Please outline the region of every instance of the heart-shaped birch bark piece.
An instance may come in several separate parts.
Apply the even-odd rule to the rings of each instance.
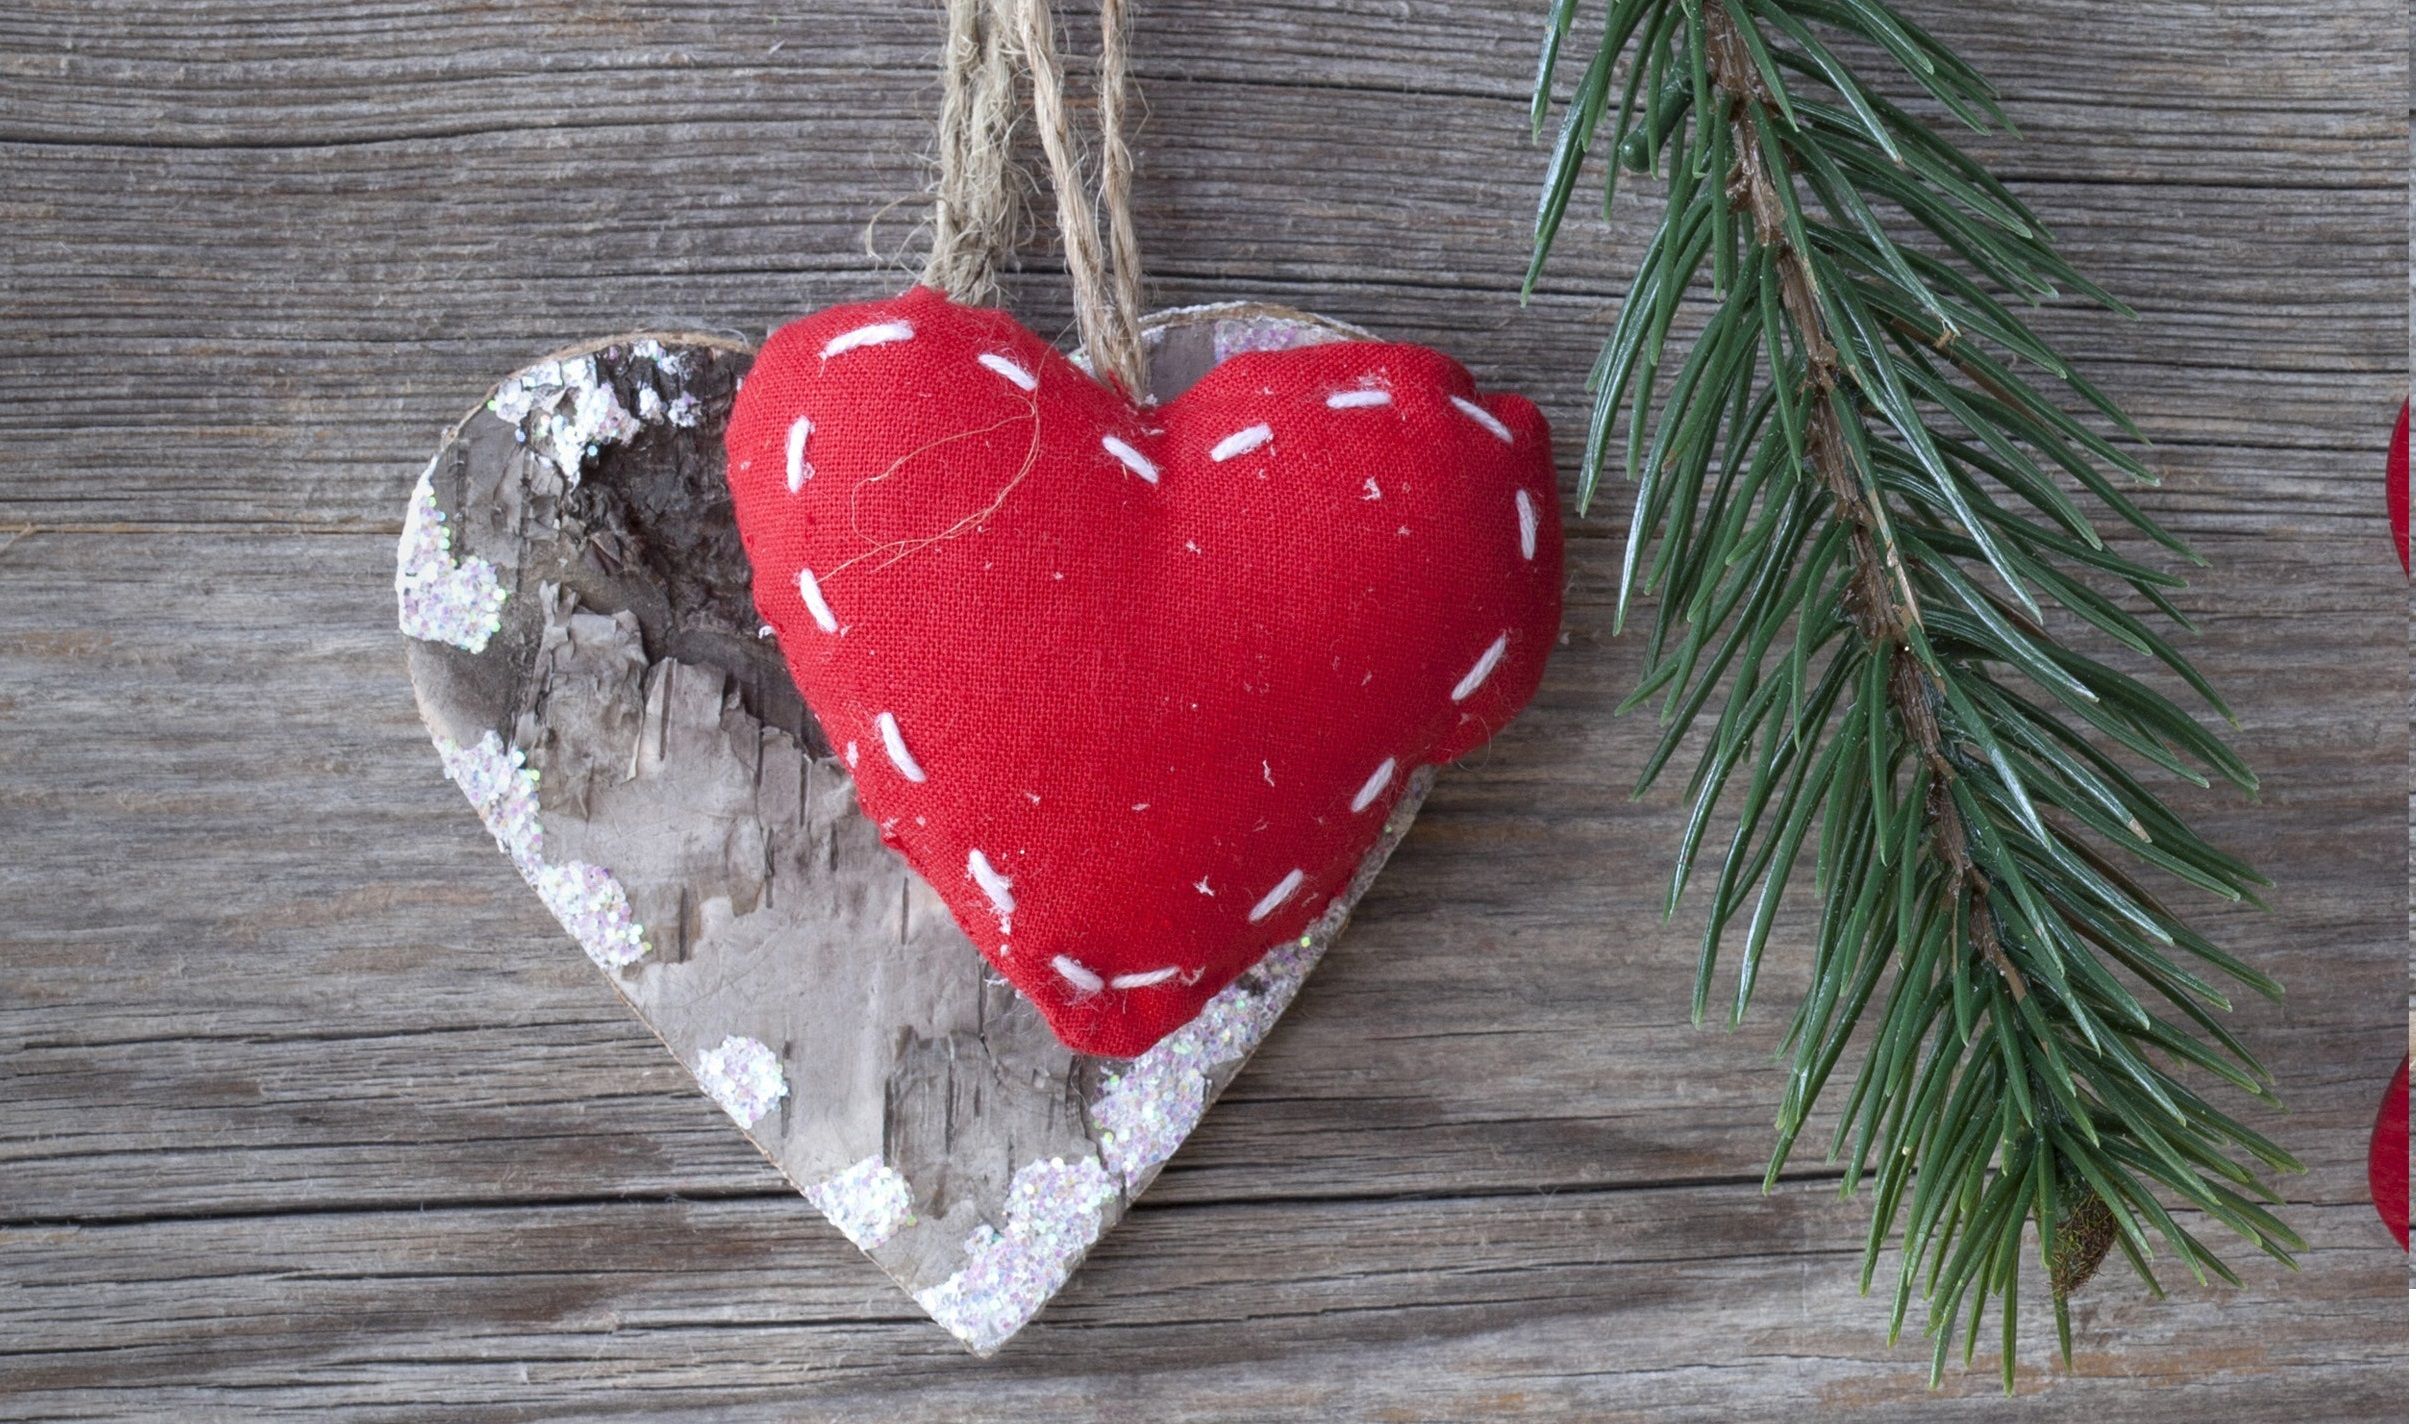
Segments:
[[[974,953],[938,898],[881,841],[758,622],[723,474],[723,429],[751,349],[712,335],[651,332],[570,349],[513,375],[450,432],[411,496],[396,582],[414,689],[443,765],[518,870],[634,1011],[784,1176],[939,1322],[976,1353],[992,1353],[1037,1313],[1178,1147],[1283,1011],[1409,825],[1432,782],[1431,768],[1415,775],[1345,893],[1315,923],[1220,992],[1198,1019],[1131,1061],[1085,1058],[1062,1047],[1033,1008]],[[1238,303],[1156,315],[1146,324],[1154,393],[1169,398],[1231,354],[1363,338],[1365,333],[1281,308]]]

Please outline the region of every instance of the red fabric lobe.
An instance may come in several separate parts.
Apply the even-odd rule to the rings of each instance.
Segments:
[[[894,300],[826,310],[775,332],[746,379],[728,428],[729,479],[761,609],[829,740],[852,758],[861,803],[975,943],[1076,1051],[1130,1057],[1181,1025],[1269,948],[1302,933],[1347,886],[1412,771],[1476,748],[1532,697],[1558,629],[1562,575],[1556,487],[1545,421],[1519,396],[1478,394],[1462,367],[1425,347],[1357,342],[1234,356],[1165,406],[1137,409],[1013,320],[918,288]]]
[[[2409,403],[2403,402],[2388,451],[2386,467],[2386,502],[2398,555],[2406,572],[2410,564],[2410,517],[2409,458],[2410,414]]]
[[[2404,1057],[2380,1104],[2369,1147],[2369,1178],[2371,1199],[2379,1215],[2404,1250],[2408,1249],[2410,1224],[2409,1169],[2409,1061]]]

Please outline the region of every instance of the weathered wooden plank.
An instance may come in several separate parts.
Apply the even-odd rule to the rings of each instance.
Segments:
[[[32,535],[0,555],[0,603],[24,621],[0,642],[0,697],[33,760],[0,783],[0,821],[39,830],[37,855],[0,866],[0,1035],[15,1087],[0,1099],[0,1140],[20,1211],[44,1217],[345,1203],[707,1189],[724,1174],[771,1183],[629,1026],[429,765],[390,639],[389,540],[353,535],[180,535]],[[1631,808],[1622,792],[1651,735],[1646,719],[1605,720],[1602,709],[1633,677],[1629,645],[1605,640],[1608,547],[1579,555],[1566,650],[1532,711],[1476,764],[1453,772],[1309,999],[1233,1097],[1163,1190],[1314,1194],[1338,1169],[1386,1189],[1634,1182],[1751,1173],[1766,1139],[1772,1011],[1735,1036],[1682,1027],[1694,910],[1663,926],[1654,908],[1677,813],[1669,790]],[[2230,611],[2203,642],[2211,673],[2236,693],[2266,801],[2200,797],[2218,833],[2253,848],[2281,883],[2274,914],[2230,913],[2209,921],[2295,987],[2288,1011],[2247,1002],[2243,1027],[2270,1047],[2297,1115],[2275,1129],[2327,1165],[2326,1198],[2355,1199],[2356,1142],[2318,1125],[2357,1119],[2373,1086],[2333,1065],[2381,1057],[2402,1030],[2358,998],[2397,981],[2395,840],[2400,784],[2367,764],[2367,749],[2389,744],[2403,672],[2362,645],[2394,587],[2386,565],[2339,559],[2325,539],[2276,535],[2268,514],[2215,509],[2192,519],[2237,526],[2191,606]],[[1771,1004],[1800,983],[1801,964],[1781,953],[1769,967]],[[326,613],[317,626],[273,614],[308,596]],[[2235,455],[2217,486],[2231,489],[2263,461]],[[126,866],[174,867],[176,896]],[[2344,508],[2336,524],[2354,536],[2371,514]]]
[[[895,285],[913,263],[912,209],[891,213],[862,257],[864,221],[920,183],[936,17],[922,8],[856,4],[774,16],[719,3],[343,6],[286,0],[21,0],[0,25],[0,813],[0,1222],[0,1414],[12,1417],[989,1417],[1932,1417],[1917,1346],[1888,1350],[1849,1273],[1861,1216],[1797,1181],[1767,1203],[1748,1184],[1767,1138],[1775,1007],[1732,1035],[1682,1027],[1692,921],[1653,913],[1675,819],[1668,793],[1622,801],[1649,726],[1606,716],[1635,669],[1604,608],[1621,496],[1575,533],[1569,642],[1532,714],[1438,792],[1316,987],[1028,1347],[975,1367],[795,1202],[608,999],[426,765],[389,629],[393,508],[432,436],[486,377],[567,340],[649,322],[756,330],[790,311]],[[2083,1300],[2076,1372],[2027,1371],[2013,1417],[2399,1418],[2402,1278],[2361,1198],[2361,1137],[2388,1053],[2403,1041],[2407,678],[2371,476],[2407,368],[2405,13],[2378,3],[2039,4],[1912,7],[2004,83],[2026,137],[1981,144],[2143,321],[2054,310],[2043,323],[2151,428],[2169,484],[2148,500],[2217,560],[2189,599],[2267,789],[2262,805],[2191,798],[2281,881],[2272,915],[2210,915],[2221,937],[2287,978],[2291,1000],[2241,1011],[2296,1112],[2270,1125],[2315,1168],[2287,1185],[2316,1249],[2298,1277],[2249,1262],[2249,1288],[2147,1303],[2116,1273]],[[1574,233],[1533,309],[1510,305],[1539,154],[1523,142],[1532,6],[1159,0],[1141,8],[1142,222],[1160,300],[1264,295],[1456,350],[1487,380],[1536,393],[1574,446],[1581,376],[1652,216],[1649,199]],[[1042,330],[1065,327],[1057,280],[1035,270],[1013,291]],[[1783,952],[1764,976],[1770,1006],[1802,980]]]
[[[442,14],[429,23],[497,24],[554,57],[539,63],[496,44],[455,54],[413,18],[368,20],[328,38],[363,45],[361,56],[313,61],[293,12],[274,7],[201,37],[234,56],[224,77],[65,55],[57,83],[108,107],[12,152],[13,202],[34,221],[0,267],[43,318],[43,343],[0,343],[0,374],[27,397],[0,416],[31,465],[8,515],[33,523],[206,518],[381,520],[389,454],[451,415],[461,371],[499,370],[570,337],[649,321],[758,331],[782,313],[904,281],[860,255],[864,219],[915,188],[928,106],[906,66],[718,74],[691,25],[600,86],[588,42],[559,27]],[[2168,115],[2114,117],[2083,102],[2060,128],[2077,152],[2040,151],[2026,188],[2089,268],[2148,314],[2137,326],[2055,313],[2046,325],[2097,371],[2149,361],[2125,394],[2159,440],[2338,446],[2386,384],[2405,338],[2381,287],[2403,263],[2388,55],[2369,45],[2326,72],[2319,105],[2273,104],[2228,70],[2196,74]],[[1511,90],[1407,93],[1367,80],[1276,79],[1247,45],[1237,59],[1191,58],[1154,83],[1141,221],[1166,301],[1255,294],[1325,308],[1412,339],[1448,341],[1482,372],[1567,411],[1651,207],[1623,209],[1609,242],[1566,243],[1542,303],[1516,318],[1505,297],[1524,259],[1527,172]],[[2279,55],[2263,83],[2295,74],[2289,54],[2330,55],[2359,21],[2332,10],[2320,25],[2261,6],[2184,41],[2196,52],[2254,41]],[[1308,45],[1295,68],[1308,77],[1361,27],[1417,36],[1506,23],[1366,14],[1336,28],[1272,26],[1272,43]],[[346,97],[367,123],[412,102],[450,106],[428,133],[330,138],[316,109]],[[174,118],[144,111],[143,78],[189,104],[215,94],[242,121],[146,147]],[[820,53],[912,52],[918,19],[841,18]],[[302,363],[317,375],[282,422],[231,421],[226,412]],[[2124,60],[2101,89],[2064,74],[2069,93],[2156,93],[2184,78],[2154,60]],[[741,107],[680,111],[655,86],[727,81]],[[198,299],[224,318],[200,342],[156,341]],[[62,428],[55,412],[69,399],[125,440],[103,446]],[[1054,281],[1035,276],[1017,294],[1044,325],[1063,314]],[[2110,22],[2067,8],[2022,34],[2089,34]],[[268,464],[289,470],[264,506],[260,486],[202,472]],[[597,88],[637,107],[598,129],[578,125]],[[2106,151],[2131,132],[2161,145],[2126,170]],[[123,453],[148,441],[183,457],[157,466]],[[1333,152],[1335,132],[1385,133],[1387,141]],[[2280,116],[2286,132],[2236,128],[2241,115]],[[398,371],[393,341],[435,338]],[[172,231],[150,220],[165,195],[180,207]],[[482,65],[505,87],[485,93],[462,72]],[[1167,33],[1223,23],[1177,11]],[[563,202],[563,192],[615,194],[607,205]],[[2287,164],[2284,173],[2242,167],[2249,154]],[[466,227],[429,228],[437,204]],[[561,242],[587,258],[564,276]],[[112,84],[77,83],[88,61]],[[903,216],[883,241],[911,244]],[[371,42],[400,28],[403,50]],[[331,253],[319,234],[354,235]]]
[[[395,492],[413,471],[400,453],[423,445],[460,401],[460,370],[511,367],[556,343],[534,330],[449,340],[415,356],[407,380],[392,376],[393,349],[366,340],[266,344],[220,355],[207,344],[170,341],[148,355],[92,339],[74,353],[82,394],[111,412],[94,426],[61,426],[58,403],[80,394],[61,387],[56,364],[20,374],[28,397],[0,411],[0,426],[20,460],[0,483],[0,524],[235,523],[390,527]],[[2176,317],[2160,338],[2170,360],[2144,368],[2099,361],[2091,371],[2122,394],[2159,444],[2150,457],[2175,485],[2167,500],[2193,500],[2206,446],[2359,454],[2370,463],[2379,440],[2372,411],[2391,402],[2399,378],[2376,353],[2353,365],[2289,366],[2305,353],[2276,350],[2271,369],[2180,364],[2256,348],[2255,327],[2235,313],[2201,308]],[[1534,390],[1557,414],[1563,468],[1573,466],[1583,418],[1575,384],[1601,335],[1600,306],[1556,302],[1549,327],[1497,310],[1498,330],[1453,330],[1470,318],[1464,297],[1378,287],[1256,280],[1247,289],[1280,301],[1316,301],[1349,321],[1378,324],[1386,335],[1458,346],[1490,384]],[[2336,308],[2373,310],[2383,297],[2328,299],[2265,328],[2293,347],[2335,341],[2373,354],[2402,335],[2400,322],[2331,316]],[[2340,464],[2290,463],[2306,477],[2240,496],[2294,511],[2332,509],[2370,517],[2367,487],[2340,479]],[[275,397],[292,423],[227,415],[224,402],[262,400],[297,362],[309,362],[322,386]],[[602,303],[585,293],[567,306],[554,330],[601,332],[609,324]],[[1237,284],[1209,277],[1157,283],[1171,301],[1229,296]],[[878,289],[874,284],[833,280],[817,289],[834,298]],[[700,296],[693,306],[728,311],[753,298],[733,293],[728,304]],[[635,281],[615,285],[634,307],[648,305]],[[1607,513],[1616,520],[1622,494],[1606,490]],[[148,320],[173,319],[165,305]],[[2085,361],[2083,342],[2066,342]]]
[[[305,3],[220,3],[180,24],[169,55],[146,7],[125,4],[98,12],[69,0],[40,0],[0,16],[0,45],[17,56],[0,135],[72,144],[102,133],[179,146],[362,143],[504,126],[515,115],[556,128],[652,124],[694,95],[696,75],[742,86],[781,121],[820,111],[830,84],[859,73],[926,104],[940,27],[931,10],[912,6],[826,8],[809,17],[741,14],[715,5],[665,6],[600,20],[573,7],[506,9],[458,1],[331,17]],[[2357,142],[2358,130],[2383,139],[2406,78],[2390,45],[2373,43],[2373,18],[2357,7],[2228,2],[2219,13],[2179,2],[2112,10],[2085,0],[2048,0],[2000,17],[1943,5],[1919,17],[2022,99],[2029,144],[2072,142],[2099,163],[2137,146],[2145,175],[2194,161],[2250,166],[2275,161],[2273,134],[2295,131],[2338,141],[2333,168],[2389,160]],[[1455,6],[1436,0],[1230,7],[1211,0],[1166,0],[1141,13],[1135,61],[1144,86],[1186,80],[1524,101],[1536,52],[1533,16],[1514,7]],[[2210,114],[2244,125],[2237,146],[2196,141]],[[2278,168],[2268,178],[2306,178],[2304,170]]]
[[[913,1420],[975,1418],[1726,1420],[1751,1400],[1806,1417],[1920,1421],[1965,1407],[1998,1420],[2168,1421],[2213,1411],[2235,1419],[2386,1419],[2405,1406],[2398,1314],[2398,1271],[2370,1268],[2372,1225],[2358,1205],[2301,1209],[2308,1277],[2250,1262],[2247,1295],[2176,1282],[2169,1302],[2092,1291],[2076,1302],[2073,1370],[2021,1369],[2018,1399],[1998,1400],[1994,1370],[1949,1377],[1943,1398],[1924,1388],[1929,1353],[1917,1339],[1887,1351],[1869,1338],[1886,1306],[1854,1293],[1851,1241],[1859,1208],[1822,1189],[1657,1191],[1152,1208],[1137,1211],[1045,1318],[994,1361],[975,1362],[896,1309],[879,1274],[782,1202],[572,1205],[544,1212],[464,1210],[198,1221],[0,1231],[0,1391],[28,1417],[134,1420],[248,1415],[303,1399],[314,1419],[450,1421],[522,1417]],[[2286,1289],[2293,1308],[2244,1320],[2246,1302]],[[2045,1349],[2037,1317],[2026,1350]]]

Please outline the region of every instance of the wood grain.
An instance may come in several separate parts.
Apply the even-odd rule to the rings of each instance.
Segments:
[[[2063,1373],[2033,1320],[2017,1400],[1984,1404],[1992,1374],[1924,1392],[1925,1349],[1884,1343],[1885,1306],[1852,1291],[1862,1213],[1813,1157],[1770,1199],[1757,1186],[1778,1081],[1768,1059],[1802,964],[1774,949],[1760,1011],[1735,1034],[1683,1026],[1695,913],[1656,914],[1677,815],[1668,793],[1627,800],[1651,727],[1609,715],[1637,661],[1607,630],[1624,492],[1572,527],[1569,637],[1531,714],[1437,791],[1312,987],[1145,1200],[1032,1332],[988,1365],[968,1360],[789,1192],[596,981],[431,766],[395,645],[389,576],[402,501],[436,434],[492,377],[569,340],[654,324],[756,335],[785,314],[894,287],[919,259],[912,203],[869,221],[920,184],[939,20],[920,6],[567,1],[334,7],[295,0],[16,0],[0,16],[0,903],[0,1417],[345,1419],[1634,1418],[2399,1418],[2405,1277],[2363,1199],[2363,1127],[2406,1032],[2407,613],[2373,483],[2407,370],[2407,16],[2377,1],[1909,6],[2001,82],[2025,136],[1982,145],[2139,322],[2055,309],[2041,320],[2147,427],[2165,484],[2145,500],[2214,560],[2187,597],[2266,794],[2189,801],[2278,880],[2273,912],[2203,916],[2292,990],[2237,1015],[2294,1111],[2267,1126],[2311,1164],[2287,1184],[2305,1269],[2243,1261],[2247,1286],[2152,1301],[2112,1272],[2081,1303],[2078,1367]],[[1141,220],[1157,303],[1263,296],[1455,350],[1488,382],[1535,394],[1572,460],[1584,372],[1655,212],[1650,196],[1572,229],[1535,304],[1512,302],[1540,156],[1523,132],[1534,7],[1506,2],[1161,3],[1139,12]],[[1042,331],[1067,327],[1045,250],[1009,286]]]

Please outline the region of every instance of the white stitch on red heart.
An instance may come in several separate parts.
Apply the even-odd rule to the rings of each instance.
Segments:
[[[1011,915],[1016,908],[1011,879],[1000,874],[993,866],[983,851],[977,848],[970,850],[968,858],[968,872],[1001,916]]]
[[[1464,700],[1476,691],[1495,669],[1506,651],[1507,633],[1495,639],[1451,692],[1450,700],[1456,703]]]
[[[876,725],[888,757],[896,768],[908,781],[919,784],[927,779],[925,772],[907,748],[895,717],[891,712],[883,711],[876,716]]]
[[[786,438],[786,463],[787,487],[792,494],[800,492],[804,483],[812,474],[811,466],[805,462],[807,443],[812,430],[810,418],[801,415],[791,426]]]
[[[915,334],[911,323],[900,319],[858,327],[833,337],[821,350],[821,357],[825,360],[856,349],[907,340]]]
[[[1358,389],[1331,393],[1326,399],[1325,404],[1330,409],[1351,409],[1391,405],[1393,398],[1390,392],[1378,389]]]
[[[1362,498],[1367,501],[1381,500],[1382,492],[1373,476],[1366,478],[1363,487],[1365,491]]]
[[[825,633],[836,633],[838,628],[834,614],[827,603],[810,568],[800,567],[797,577],[799,592],[816,625]]]
[[[1496,417],[1480,405],[1456,395],[1449,395],[1448,400],[1459,410],[1505,444],[1513,443],[1513,433]]]
[[[1005,356],[993,353],[983,353],[976,358],[979,364],[1001,376],[1026,392],[1034,391],[1038,383],[1037,378],[1033,373]]]
[[[1304,871],[1296,868],[1291,871],[1253,907],[1246,919],[1251,923],[1257,923],[1263,920],[1288,899],[1306,879]]]
[[[1155,970],[1119,975],[1108,981],[1110,987],[1120,990],[1126,990],[1148,987],[1168,981],[1181,972],[1179,966],[1166,966]]]
[[[1209,452],[1212,461],[1222,462],[1254,450],[1267,443],[1272,437],[1271,427],[1264,423],[1259,423],[1234,432],[1217,442]]]
[[[1514,500],[1518,519],[1522,557],[1531,561],[1535,555],[1538,518],[1533,500],[1525,489],[1521,488],[1514,492]]]
[[[1388,757],[1376,769],[1354,797],[1349,808],[1354,813],[1364,812],[1389,785],[1397,767],[1396,759]]]
[[[1052,966],[1058,974],[1084,993],[1095,993],[1105,987],[1105,982],[1097,973],[1066,955],[1058,955],[1051,960]]]
[[[1103,448],[1145,481],[1153,485],[1158,482],[1159,474],[1157,465],[1131,445],[1111,433],[1102,437],[1101,442]]]

